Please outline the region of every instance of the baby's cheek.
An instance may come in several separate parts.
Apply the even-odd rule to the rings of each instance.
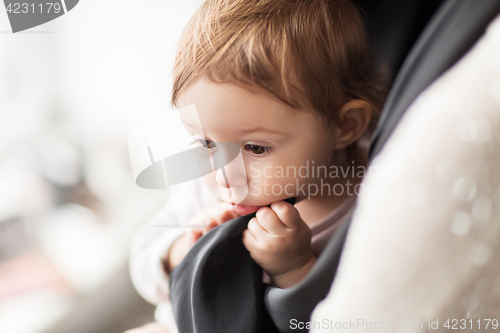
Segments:
[[[221,187],[217,184],[216,179],[216,174],[214,173],[206,175],[202,177],[201,176],[204,185],[207,187],[212,194],[216,195],[219,187]]]
[[[296,180],[292,179],[269,177],[261,177],[252,179],[249,183],[249,196],[251,196],[256,200],[263,202],[269,203],[280,200],[286,198],[295,196]]]

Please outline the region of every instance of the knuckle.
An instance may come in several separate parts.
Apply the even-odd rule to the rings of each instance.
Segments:
[[[262,207],[257,211],[256,216],[258,219],[262,219],[266,217],[269,213],[271,209],[268,207]]]
[[[272,250],[272,246],[267,242],[259,242],[256,247],[257,251],[264,254],[270,252]]]
[[[295,207],[283,201],[278,202],[274,203],[272,205],[273,210],[280,216],[283,217],[289,217],[293,215],[294,213]]]
[[[269,232],[273,229],[274,225],[274,221],[271,219],[262,219],[258,221],[259,225],[267,231]]]
[[[276,241],[277,245],[276,247],[280,249],[284,249],[285,250],[289,248],[290,246],[288,239],[285,237],[278,237]]]

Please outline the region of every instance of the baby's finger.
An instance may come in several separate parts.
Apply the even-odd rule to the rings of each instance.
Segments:
[[[256,244],[259,242],[257,240],[248,228],[243,231],[242,238],[242,242],[246,249],[250,252],[252,252],[252,250],[256,248]]]
[[[220,224],[215,220],[211,219],[213,220],[208,221],[207,225],[204,229],[205,233],[206,232],[214,228]]]
[[[261,242],[265,241],[267,236],[269,235],[268,231],[263,228],[259,223],[255,217],[248,222],[247,229],[250,231],[257,241]]]
[[[277,215],[271,208],[267,207],[262,207],[257,211],[256,216],[258,221],[261,226],[271,234],[278,234],[283,233],[286,227],[282,222]]]
[[[223,223],[238,217],[241,216],[237,214],[230,211],[226,211],[221,214],[215,217],[214,219],[217,223],[219,225]]]
[[[303,223],[298,211],[294,206],[284,201],[279,201],[271,204],[271,208],[274,212],[279,220],[288,228],[294,228],[298,227],[302,223]]]
[[[237,214],[229,212],[225,212],[221,214],[207,221],[206,220],[206,225],[203,229],[203,235],[205,234],[212,229],[226,222],[235,218],[240,217]]]
[[[187,239],[189,244],[191,245],[195,243],[202,235],[203,237],[203,232],[201,229],[193,228],[195,229],[190,229],[190,231],[188,233],[188,237]]]

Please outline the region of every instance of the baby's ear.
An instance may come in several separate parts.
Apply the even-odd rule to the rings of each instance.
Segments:
[[[339,111],[337,123],[335,125],[335,130],[337,138],[335,149],[342,149],[359,139],[366,130],[370,122],[371,116],[371,107],[365,100],[352,100],[342,106]]]

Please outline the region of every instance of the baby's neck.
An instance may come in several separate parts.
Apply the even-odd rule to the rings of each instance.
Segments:
[[[351,195],[345,194],[341,196],[316,196],[309,199],[306,198],[298,202],[295,206],[299,212],[301,217],[307,225],[311,226],[325,217],[342,204],[353,196],[355,196],[354,191],[354,186],[359,183],[359,179],[358,182],[354,183],[350,181],[351,192],[352,191]]]
[[[328,183],[332,192],[328,195],[326,186],[323,195],[312,196],[308,199],[307,197],[301,200],[295,205],[305,223],[310,226],[321,220],[346,201],[362,191],[357,185],[361,183],[362,177],[359,167],[365,167],[358,161],[354,164],[346,159],[341,158],[332,170],[339,170],[339,178],[327,178],[323,179],[323,183]],[[338,195],[341,191],[342,188],[342,194]],[[333,192],[334,186],[336,190]]]

